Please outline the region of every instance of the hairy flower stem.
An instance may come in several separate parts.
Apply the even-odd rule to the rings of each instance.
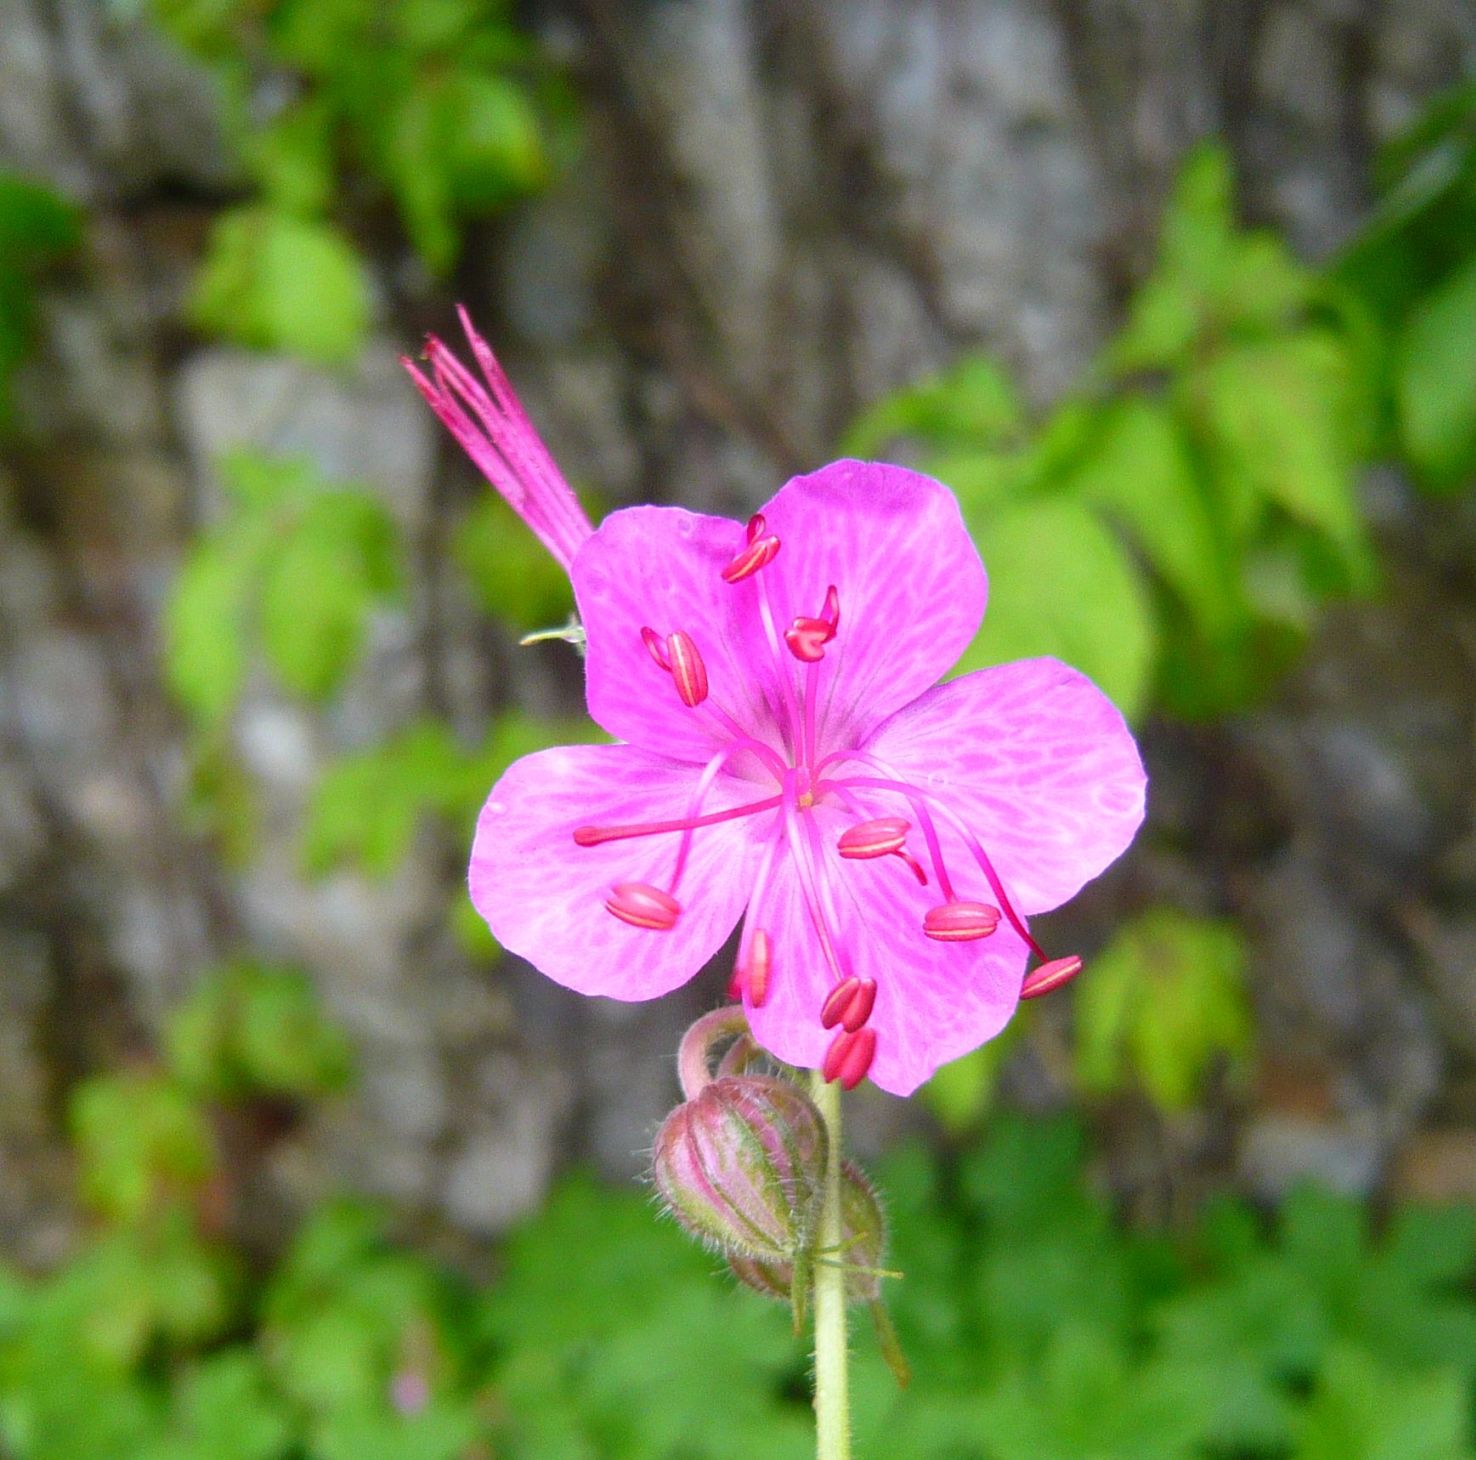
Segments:
[[[815,1376],[814,1403],[817,1427],[817,1460],[851,1460],[848,1379],[848,1344],[846,1274],[842,1263],[819,1261],[814,1270]],[[838,1082],[824,1080],[819,1071],[812,1074],[812,1095],[829,1132],[828,1156],[818,1241],[820,1252],[839,1253],[843,1242],[841,1194],[841,1088]]]

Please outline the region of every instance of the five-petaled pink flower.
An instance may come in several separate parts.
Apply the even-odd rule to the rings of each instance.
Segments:
[[[782,1061],[902,1094],[1002,1030],[1020,998],[1060,985],[1081,966],[1078,958],[1052,960],[1025,976],[1031,954],[1043,958],[1025,921],[1066,901],[1126,849],[1143,817],[1145,776],[1133,738],[1115,707],[1082,674],[1051,658],[1020,661],[938,683],[975,636],[986,606],[986,574],[951,493],[933,479],[897,467],[844,460],[790,481],[746,524],[666,506],[617,510],[592,530],[484,345],[466,324],[490,393],[435,338],[428,343],[432,379],[411,371],[438,414],[569,571],[587,639],[586,686],[590,716],[621,743],[549,749],[518,760],[496,784],[479,819],[470,867],[471,897],[502,945],[570,989],[625,1000],[651,999],[693,978],[742,922],[732,984],[760,1044]]]

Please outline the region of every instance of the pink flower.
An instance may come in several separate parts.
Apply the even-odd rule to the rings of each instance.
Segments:
[[[471,897],[501,944],[570,989],[629,1001],[657,997],[694,977],[742,922],[733,983],[757,1040],[779,1060],[906,1095],[937,1069],[999,1033],[1022,995],[1057,987],[1081,965],[1058,959],[1025,976],[1035,945],[1025,919],[1063,903],[1126,849],[1143,817],[1145,777],[1133,738],[1115,707],[1082,675],[1052,658],[1016,662],[937,684],[975,635],[986,607],[986,575],[951,493],[936,481],[897,467],[844,460],[790,481],[748,524],[654,505],[614,512],[568,558],[587,639],[586,688],[591,717],[622,744],[551,749],[520,759],[497,783],[480,817],[470,864]],[[503,415],[483,424],[509,460],[548,460],[498,374]],[[448,381],[443,345],[430,354]]]

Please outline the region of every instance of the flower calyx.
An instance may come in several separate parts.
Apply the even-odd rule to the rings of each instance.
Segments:
[[[789,1082],[772,1075],[719,1075],[668,1116],[658,1131],[653,1152],[653,1176],[660,1198],[679,1224],[706,1246],[726,1256],[789,1264],[792,1270],[807,1270],[823,1201],[828,1135],[822,1116],[809,1097]]]

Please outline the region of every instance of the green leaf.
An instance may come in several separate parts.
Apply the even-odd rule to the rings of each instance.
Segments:
[[[234,707],[245,681],[247,666],[247,621],[250,602],[266,543],[257,532],[207,538],[194,544],[179,572],[164,611],[165,669],[170,688],[198,722],[207,727],[222,722]]]
[[[8,268],[29,270],[62,257],[81,243],[82,217],[78,209],[47,186],[0,167],[0,256]]]
[[[454,263],[459,247],[451,166],[457,106],[443,86],[416,87],[401,97],[391,116],[386,153],[388,178],[410,239],[427,266],[438,275],[446,273]]]
[[[1226,559],[1226,545],[1217,533],[1193,459],[1169,407],[1149,397],[1130,395],[1105,410],[1105,427],[1093,450],[1066,483],[1064,490],[1106,511],[1134,538],[1154,568],[1191,614],[1205,637],[1222,640],[1243,608],[1237,603]]]
[[[306,818],[302,856],[308,871],[319,876],[342,862],[353,861],[374,877],[389,877],[408,853],[421,816],[443,807],[463,786],[468,757],[444,722],[426,721],[411,726],[381,746],[345,758],[328,768],[315,787]]]
[[[1312,1401],[1299,1424],[1292,1460],[1471,1460],[1469,1398],[1459,1374],[1438,1371],[1409,1377],[1393,1376],[1357,1349],[1342,1349],[1331,1357]]]
[[[1105,365],[1114,376],[1173,367],[1188,357],[1202,327],[1202,303],[1198,291],[1179,274],[1157,273],[1150,276],[1131,298],[1123,327],[1105,351]]]
[[[1227,148],[1219,142],[1204,142],[1191,150],[1180,170],[1164,216],[1160,244],[1160,266],[1164,271],[1195,281],[1203,292],[1211,295],[1219,290],[1231,257],[1235,229],[1233,169]]]
[[[872,457],[900,438],[912,438],[933,446],[965,445],[971,450],[980,449],[1009,437],[1023,425],[1023,408],[1014,386],[1002,368],[988,356],[967,356],[948,370],[887,397],[864,413],[852,426],[843,440],[844,453],[855,457]]]
[[[139,1220],[168,1196],[196,1191],[214,1170],[214,1144],[205,1117],[184,1089],[162,1074],[140,1073],[94,1078],[79,1087],[71,1103],[71,1126],[79,1157],[79,1183],[84,1200],[119,1223]]]
[[[246,162],[262,188],[264,201],[270,209],[307,217],[324,212],[330,204],[334,186],[331,113],[321,100],[296,102],[276,117],[269,125],[247,137]]]
[[[140,1453],[135,1460],[277,1460],[287,1454],[292,1441],[291,1425],[282,1402],[270,1392],[261,1360],[250,1350],[236,1348],[211,1357],[183,1375],[177,1387],[174,1404],[174,1421],[170,1438]]]
[[[332,500],[322,499],[312,504],[268,561],[262,586],[261,623],[263,647],[278,677],[291,690],[308,698],[322,699],[339,687],[360,653],[374,592],[361,552],[344,530],[341,514],[334,512]]]
[[[248,207],[222,213],[212,227],[205,260],[195,284],[191,305],[194,321],[203,329],[240,344],[261,349],[279,349],[322,364],[343,364],[358,355],[368,326],[369,300],[362,263],[349,241],[330,225],[268,207]]]
[[[450,161],[455,196],[460,207],[473,212],[485,211],[545,185],[549,177],[549,167],[536,111],[525,88],[506,76],[464,71],[451,78],[451,96],[454,120]]]
[[[959,665],[960,671],[1037,655],[1054,655],[1084,672],[1131,718],[1143,709],[1157,646],[1157,633],[1147,592],[1139,574],[1115,538],[1089,508],[1065,498],[1026,503],[991,514],[973,527],[990,576],[990,601],[982,631]]]
[[[990,1456],[1003,1460],[1181,1460],[1196,1460],[1208,1421],[1204,1395],[1194,1376],[1169,1366],[1131,1367],[1120,1347],[1086,1321],[1063,1325],[1041,1364],[1027,1374],[1018,1374],[995,1388],[980,1405],[979,1434],[988,1438]]]
[[[1240,937],[1230,925],[1193,918],[1167,908],[1149,912],[1122,928],[1111,944],[1093,962],[1089,977],[1080,980],[1076,1000],[1076,1069],[1081,1085],[1092,1093],[1108,1093],[1137,1082],[1160,1108],[1174,1112],[1196,1101],[1206,1077],[1219,1058],[1242,1062],[1250,1051],[1251,1019],[1243,972],[1244,952]]]
[[[1420,302],[1408,318],[1397,345],[1396,386],[1404,446],[1425,483],[1434,489],[1448,490],[1464,486],[1476,473],[1476,331],[1476,262],[1476,257]]]
[[[489,492],[480,497],[458,525],[451,542],[451,552],[483,610],[525,633],[550,627],[566,620],[574,607],[568,575],[500,497]]]
[[[541,722],[515,715],[501,717],[482,746],[470,751],[460,745],[444,722],[417,722],[383,745],[343,759],[323,773],[308,809],[303,842],[304,865],[317,876],[344,862],[355,863],[371,876],[387,877],[405,860],[422,817],[436,813],[456,823],[459,835],[469,839],[476,816],[496,780],[513,760],[553,744],[585,742],[595,733],[589,723]]]
[[[180,573],[166,615],[168,672],[176,692],[205,727],[218,724],[234,706],[246,677],[255,628],[274,671],[287,688],[310,698],[322,698],[338,687],[360,654],[368,615],[378,601],[399,592],[401,573],[399,533],[385,508],[363,489],[329,489],[310,462],[238,452],[221,460],[222,480],[238,510],[193,548]]]
[[[453,1404],[434,1402],[413,1416],[400,1416],[387,1404],[347,1408],[331,1413],[316,1431],[313,1452],[315,1460],[462,1460],[474,1452],[472,1448],[487,1428],[471,1403]]]
[[[1369,549],[1357,507],[1352,478],[1358,435],[1352,416],[1358,402],[1349,357],[1335,337],[1324,331],[1305,331],[1292,337],[1229,349],[1203,369],[1196,391],[1218,479],[1237,531],[1244,535],[1256,519],[1255,501],[1270,501],[1304,525],[1324,535],[1361,577],[1367,566]]]
[[[243,961],[214,970],[173,1014],[165,1031],[173,1071],[192,1091],[222,1099],[258,1094],[307,1096],[335,1091],[345,1086],[352,1072],[351,1052],[345,1034],[325,1017],[309,978],[299,971]]]
[[[248,517],[260,517],[308,500],[322,488],[322,479],[313,461],[306,457],[278,457],[247,449],[237,449],[223,454],[216,463],[222,486],[235,507],[243,509]]]

